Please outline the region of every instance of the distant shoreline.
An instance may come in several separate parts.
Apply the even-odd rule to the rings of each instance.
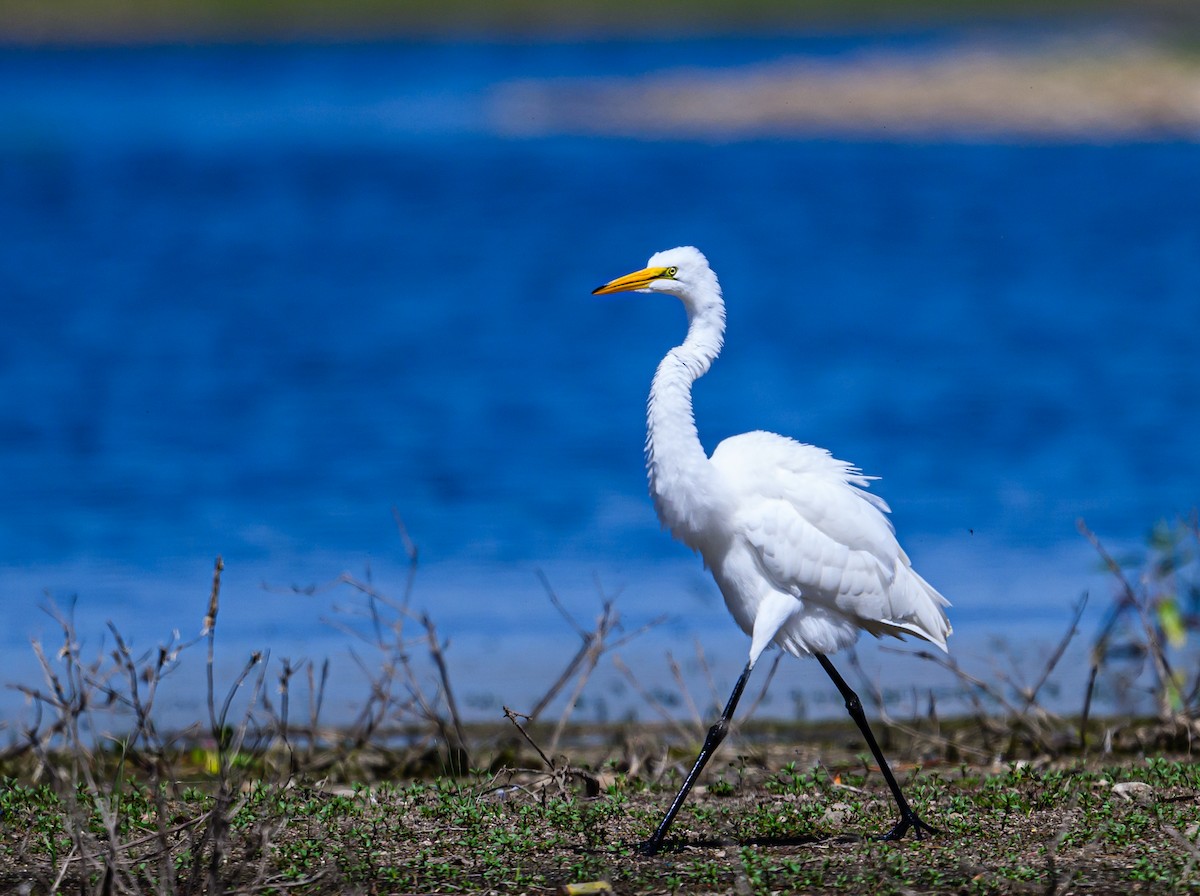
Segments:
[[[81,47],[374,42],[409,39],[570,40],[871,31],[960,26],[964,40],[937,48],[908,51],[865,50],[830,59],[796,58],[771,64],[716,71],[663,71],[640,78],[510,82],[499,86],[489,99],[493,124],[502,132],[520,136],[571,134],[659,138],[740,139],[776,136],[811,136],[843,139],[1200,140],[1200,4],[1187,0],[1149,0],[1134,11],[1112,0],[982,0],[965,5],[957,0],[809,0],[802,5],[782,0],[663,0],[650,6],[630,0],[445,0],[353,0],[333,7],[319,0],[202,0],[165,4],[155,0],[7,0],[0,8],[0,47]],[[1041,38],[1013,40],[1026,24]]]
[[[674,37],[690,35],[882,28],[983,21],[1087,19],[1116,16],[1124,19],[1200,29],[1200,13],[1189,0],[1148,0],[1133,11],[1115,0],[985,0],[964,4],[956,0],[806,0],[801,4],[780,0],[662,0],[651,5],[631,0],[511,0],[502,4],[489,0],[403,0],[351,0],[333,5],[317,0],[196,0],[166,4],[156,0],[7,0],[0,8],[0,45],[111,45],[212,42],[365,41],[415,37],[545,39],[572,37]]]
[[[635,78],[515,81],[497,88],[493,97],[493,120],[499,130],[521,136],[568,134],[653,138],[726,139],[789,136],[904,140],[984,139],[1108,141],[1178,139],[1200,142],[1200,55],[1114,32],[1076,39],[1061,37],[1031,43],[977,39],[921,50],[865,49],[830,58],[796,57],[766,64],[713,71],[662,71]]]

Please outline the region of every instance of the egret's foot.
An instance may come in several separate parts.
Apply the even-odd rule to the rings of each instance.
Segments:
[[[661,848],[662,842],[661,838],[653,837],[652,838],[637,845],[634,849],[638,854],[649,857],[657,854]]]
[[[902,815],[900,820],[891,831],[879,838],[883,841],[899,841],[911,829],[916,840],[923,840],[926,834],[933,835],[940,834],[939,830],[921,820],[911,808],[906,808]]]

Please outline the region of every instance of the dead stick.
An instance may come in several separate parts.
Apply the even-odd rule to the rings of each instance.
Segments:
[[[423,614],[422,623],[428,632],[430,653],[438,670],[452,722],[458,742],[458,747],[466,752],[466,740],[453,691],[451,687],[450,679],[442,648],[438,638],[434,624],[428,614]]]
[[[1037,695],[1060,660],[1070,642],[1078,631],[1078,626],[1088,599],[1088,595],[1085,591],[1074,607],[1072,618],[1067,630],[1046,664],[1038,681],[1028,692],[1025,696],[1025,705],[1027,710],[1036,700]]]
[[[556,771],[554,765],[551,761],[527,732],[518,720],[519,716],[529,721],[533,720],[528,716],[521,716],[506,706],[503,707],[505,716],[518,730],[522,736],[537,753],[545,765],[552,772]]]
[[[642,699],[654,709],[667,723],[671,725],[682,738],[690,742],[694,739],[695,733],[688,730],[684,727],[663,707],[661,702],[645,690],[629,668],[621,659],[619,655],[613,655],[612,660],[614,665],[622,673]]]
[[[569,718],[584,688],[605,650],[605,641],[610,632],[616,627],[619,617],[613,612],[612,602],[605,602],[602,614],[597,623],[596,631],[589,638],[589,644],[583,664],[583,668],[556,727],[551,744],[551,751],[556,750],[562,733]]]
[[[1097,537],[1086,525],[1081,518],[1077,523],[1077,527],[1095,548],[1110,571],[1122,586],[1124,597],[1123,605],[1136,609],[1147,639],[1147,646],[1155,664],[1155,670],[1164,689],[1169,686],[1178,689],[1173,673],[1163,650],[1161,642],[1154,632],[1153,626],[1141,601],[1137,600],[1136,594],[1118,563],[1112,557],[1102,545]],[[1106,641],[1117,614],[1113,612],[1102,638]]]
[[[699,731],[704,729],[704,721],[694,700],[683,678],[681,668],[669,650],[667,657],[672,676],[692,716],[693,721]]]

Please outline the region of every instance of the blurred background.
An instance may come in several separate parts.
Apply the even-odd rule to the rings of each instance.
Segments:
[[[85,650],[103,650],[109,619],[141,649],[201,627],[215,556],[225,557],[221,642],[233,670],[256,648],[295,658],[334,657],[349,706],[354,680],[331,583],[343,570],[399,597],[409,565],[396,515],[420,552],[412,602],[435,618],[470,716],[489,719],[542,693],[579,645],[538,578],[585,624],[613,597],[629,631],[666,613],[670,617],[622,651],[645,683],[665,682],[668,649],[698,682],[710,670],[724,694],[748,648],[699,561],[659,529],[644,485],[644,399],[657,360],[684,335],[683,311],[663,297],[592,298],[590,289],[676,244],[700,246],[720,276],[730,308],[726,352],[695,392],[703,441],[762,427],[826,447],[873,475],[916,567],[954,603],[955,655],[1012,670],[1059,639],[1081,592],[1094,594],[1083,626],[1094,628],[1111,588],[1076,523],[1082,517],[1116,554],[1135,556],[1154,523],[1191,513],[1200,480],[1197,331],[1200,302],[1200,24],[1191,4],[1007,3],[898,2],[502,3],[59,2],[5,0],[0,15],[0,632],[5,682],[37,677],[29,640],[57,638],[44,605],[72,606]],[[842,710],[813,666],[792,663],[761,715]],[[867,674],[887,677],[900,701],[931,685],[931,666],[866,645],[859,652]],[[580,711],[598,718],[640,712],[638,698],[608,666],[599,671]]]

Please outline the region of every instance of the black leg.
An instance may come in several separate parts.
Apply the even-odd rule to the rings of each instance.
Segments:
[[[726,736],[731,719],[753,668],[752,664],[748,663],[736,683],[725,708],[719,719],[709,730],[695,764],[685,780],[664,818],[651,838],[638,848],[643,854],[654,855],[659,849],[673,821],[698,777],[716,749]]]
[[[897,803],[901,816],[900,821],[881,840],[900,840],[911,827],[917,840],[923,839],[925,833],[935,834],[937,830],[921,820],[907,802],[869,726],[858,695],[852,690],[825,655],[817,653],[816,657],[844,698],[847,710],[860,729]]]

